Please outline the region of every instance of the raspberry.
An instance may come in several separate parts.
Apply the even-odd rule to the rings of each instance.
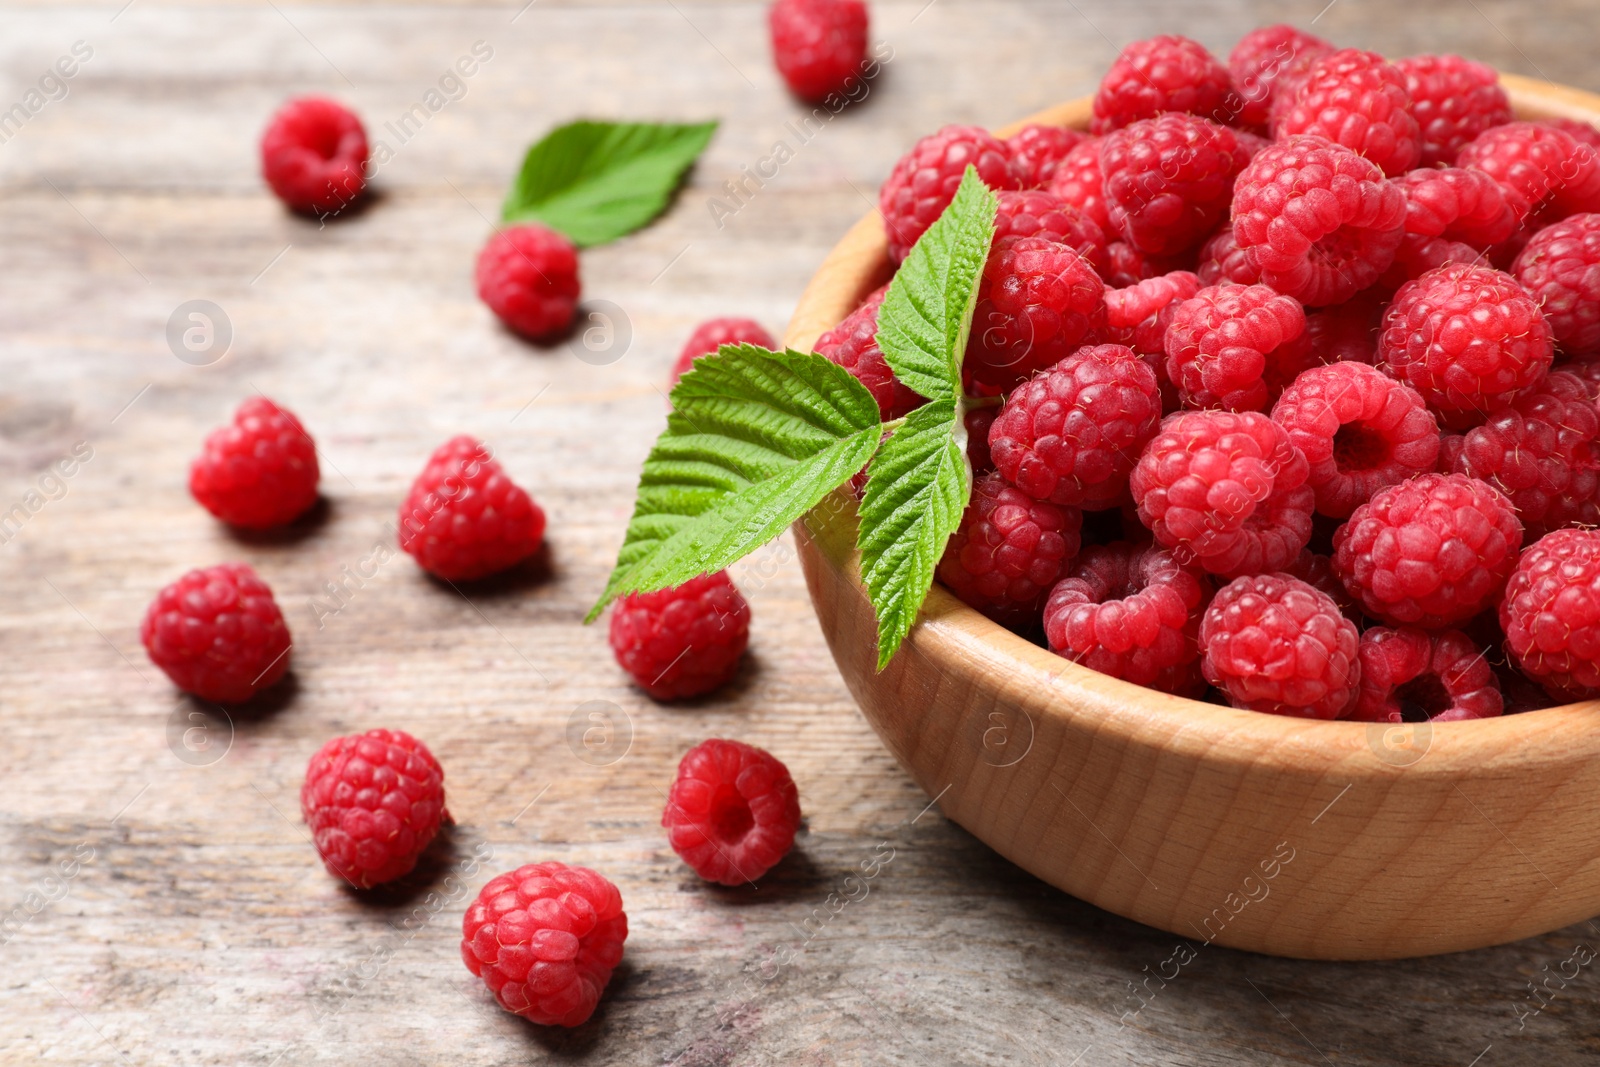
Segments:
[[[489,880],[463,916],[461,952],[466,968],[481,979],[503,1008],[537,1024],[576,1027],[589,1019],[622,956],[629,926],[617,886],[593,870],[554,862],[526,865]]]
[[[413,483],[399,513],[399,544],[425,571],[449,582],[474,580],[502,571],[539,551],[547,521],[543,511],[522,489],[513,483],[486,447],[469,435],[458,435],[437,448]]]
[[[1092,132],[1100,135],[1163,112],[1189,112],[1225,121],[1233,114],[1234,92],[1228,71],[1200,43],[1180,36],[1164,35],[1132,43],[1122,51],[1101,82],[1093,102]]]
[[[1261,283],[1261,275],[1246,252],[1238,247],[1231,222],[1223,225],[1201,246],[1198,256],[1197,276],[1202,286],[1211,286],[1232,283],[1242,285],[1253,285]]]
[[[1527,203],[1525,210],[1518,201],[1519,218],[1526,218],[1537,228],[1574,213],[1600,211],[1600,152],[1563,130],[1535,122],[1510,122],[1484,131],[1460,150],[1455,166],[1482,169]]]
[[[988,440],[990,429],[999,411],[994,407],[976,407],[967,409],[964,416],[964,425],[967,436],[967,453],[973,477],[977,477],[995,470]]]
[[[497,231],[481,251],[476,264],[476,284],[480,299],[512,330],[533,340],[548,340],[570,327],[580,293],[576,248],[565,236],[539,224],[519,224]]]
[[[1363,621],[1359,606],[1351,597],[1338,576],[1331,557],[1311,550],[1308,546],[1284,569],[1284,573],[1303,581],[1330,597],[1344,615],[1359,627]]]
[[[1551,117],[1538,120],[1539,123],[1565,132],[1579,142],[1600,150],[1600,130],[1589,123],[1564,117]]]
[[[1360,690],[1347,718],[1369,722],[1459,721],[1500,716],[1503,706],[1498,681],[1482,647],[1457,629],[1431,632],[1409,627],[1395,628],[1376,626],[1362,633],[1359,646]]]
[[[1491,67],[1454,55],[1420,55],[1396,60],[1394,66],[1403,74],[1411,102],[1411,113],[1417,122],[1421,137],[1420,166],[1426,168],[1453,164],[1461,148],[1489,128],[1511,122],[1513,116],[1508,96],[1498,83],[1498,75]]]
[[[1498,615],[1506,636],[1505,645],[1519,667],[1557,699],[1588,699],[1600,694],[1600,531],[1565,529],[1549,533],[1523,552],[1511,574]]]
[[[1125,492],[1127,479],[1145,442],[1155,433],[1162,416],[1157,376],[1132,350],[1119,344],[1084,348],[1038,374],[1012,392],[990,430],[989,445],[999,475],[1035,499],[1095,510],[1115,507]]]
[[[1412,116],[1405,74],[1377,54],[1356,49],[1342,49],[1317,59],[1296,87],[1287,108],[1275,119],[1274,134],[1280,140],[1306,134],[1317,135],[1354,150],[1380,167],[1387,176],[1399,175],[1417,166],[1421,151],[1421,139],[1417,120]]]
[[[1034,500],[995,472],[974,479],[970,500],[955,534],[951,536],[937,570],[937,578],[962,601],[1005,626],[1036,625],[1043,597],[1079,552],[1082,519],[1080,511]]]
[[[1223,691],[1232,706],[1271,713],[1324,720],[1340,718],[1354,701],[1360,678],[1357,630],[1330,597],[1302,581],[1280,572],[1238,578],[1217,592],[1202,618],[1198,637],[1203,651],[1202,669],[1206,679]]]
[[[1228,577],[1277,570],[1290,564],[1307,544],[1312,530],[1313,491],[1305,483],[1309,466],[1283,429],[1263,414],[1198,411],[1168,415],[1141,455],[1129,482],[1140,520],[1182,562],[1196,561],[1206,571]]]
[[[1312,363],[1331,363],[1341,361],[1372,363],[1376,355],[1377,337],[1383,314],[1388,305],[1388,295],[1368,290],[1342,303],[1307,314],[1306,334],[1310,339]]]
[[[1232,208],[1235,240],[1268,285],[1313,307],[1341,303],[1374,283],[1391,262],[1404,231],[1405,198],[1376,165],[1351,150],[1309,134],[1275,143],[1257,154],[1236,179]]]
[[[881,416],[885,421],[905,415],[922,404],[922,398],[900,383],[887,363],[876,339],[878,311],[887,292],[887,284],[869,295],[865,302],[834,328],[818,337],[813,350],[847,370],[863,384],[877,401]]]
[[[951,125],[918,141],[896,164],[880,190],[879,205],[884,222],[891,259],[897,264],[903,261],[919,237],[939,217],[952,200],[967,166],[975,167],[979,178],[992,190],[1017,189],[1021,180],[1013,167],[1006,145],[981,128]]]
[[[301,794],[302,815],[313,836],[315,846],[329,873],[363,890],[409,874],[443,822],[447,820],[442,768],[426,746],[406,732],[376,728],[364,734],[334,738],[322,746],[309,762]]]
[[[1264,376],[1269,365],[1294,364],[1296,374],[1309,346],[1299,342],[1305,330],[1305,314],[1299,303],[1264,285],[1224,285],[1203,288],[1176,309],[1164,341],[1167,374],[1188,406],[1236,411],[1260,411],[1270,402],[1270,387]]]
[[[1201,283],[1193,272],[1175,271],[1135,283],[1123,288],[1105,290],[1107,333],[1112,342],[1125,345],[1141,354],[1159,354],[1164,364],[1164,337],[1180,305],[1199,291]]]
[[[831,94],[844,93],[862,78],[862,68],[867,49],[869,16],[866,4],[860,0],[775,0],[768,13],[772,47],[776,66],[793,93],[808,101],[820,102]]]
[[[309,96],[289,100],[272,116],[260,142],[263,177],[277,197],[295,211],[324,214],[338,212],[358,198],[365,185],[364,169],[368,161],[368,143],[362,123],[353,112],[331,99]]]
[[[1448,459],[1440,468],[1486,481],[1511,500],[1531,541],[1554,529],[1573,524],[1600,525],[1600,415],[1585,383],[1569,373],[1552,373],[1536,391],[1521,397],[1447,447]]]
[[[1085,139],[1085,135],[1078,131],[1056,126],[1029,124],[1004,141],[1021,189],[1043,189],[1048,187],[1061,162],[1071,150]]]
[[[1481,170],[1446,167],[1414,170],[1394,180],[1406,197],[1405,233],[1427,237],[1443,237],[1466,243],[1480,250],[1508,239],[1518,227],[1517,210],[1499,183]]]
[[[1107,135],[1101,143],[1101,169],[1108,216],[1113,226],[1135,249],[1150,255],[1174,255],[1190,249],[1210,233],[1227,214],[1231,201],[1233,180],[1249,158],[1231,130],[1208,120],[1174,112],[1132,123]]]
[[[203,699],[225,704],[240,703],[277,682],[288,669],[291,635],[270,589],[248,565],[239,563],[192,570],[160,591],[150,605],[139,630],[150,659],[181,689]]]
[[[1110,287],[1128,287],[1143,281],[1184,270],[1194,265],[1193,256],[1186,253],[1173,256],[1153,256],[1139,251],[1124,241],[1111,241],[1105,248],[1106,269],[1101,278]]]
[[[1379,491],[1334,534],[1334,565],[1350,594],[1361,602],[1365,613],[1390,624],[1436,629],[1457,625],[1495,602],[1516,560],[1524,531],[1509,502],[1500,492],[1484,482],[1458,474],[1426,474]]]
[[[1539,305],[1562,353],[1574,359],[1600,358],[1600,214],[1581,212],[1538,231],[1518,255],[1510,272]]]
[[[316,503],[319,469],[315,445],[297,418],[265,397],[253,397],[240,404],[232,423],[216,430],[207,436],[201,453],[190,466],[189,491],[212,515],[234,526],[259,530],[289,523]]]
[[[1272,411],[1272,419],[1284,427],[1291,442],[1304,453],[1311,469],[1306,482],[1313,488],[1318,513],[1337,518],[1347,517],[1378,490],[1434,470],[1439,450],[1438,424],[1416,391],[1363,363],[1346,362],[1314,367],[1301,373],[1280,397]]]
[[[1272,101],[1286,76],[1300,76],[1317,59],[1336,50],[1332,44],[1285,24],[1276,24],[1252,31],[1241,38],[1228,57],[1228,68],[1243,104],[1237,119],[1243,124],[1259,127],[1267,125]]]
[[[1054,586],[1044,607],[1044,628],[1051,651],[1086,667],[1137,684],[1180,695],[1195,696],[1203,686],[1198,667],[1197,635],[1200,612],[1211,583],[1198,570],[1180,565],[1169,551],[1149,545],[1118,542],[1085,549],[1073,571]]]
[[[713,691],[733,677],[748,643],[750,607],[724,570],[696,577],[679,586],[648,593],[635,593],[621,599],[611,612],[609,642],[617,660],[641,688],[659,701],[696,697]]]
[[[1508,275],[1486,266],[1446,265],[1403,285],[1386,313],[1378,346],[1379,366],[1418,391],[1447,428],[1458,429],[1480,422],[1488,413],[1506,405],[1541,381],[1553,360],[1552,334],[1536,302]]]
[[[1093,137],[1080,142],[1068,151],[1058,164],[1047,190],[1078,211],[1106,231],[1112,231],[1103,193],[1103,183],[1099,161],[1101,138]]]
[[[1053,194],[1040,190],[1002,191],[998,194],[992,252],[1008,239],[1044,238],[1065,244],[1074,249],[1100,274],[1108,267],[1107,240],[1103,229],[1081,212]]]
[[[751,319],[730,317],[710,319],[698,325],[683,346],[672,369],[670,381],[673,386],[690,368],[698,357],[717,353],[722,345],[749,344],[772,350],[778,347],[773,337],[758,323]]]
[[[662,818],[672,848],[702,879],[729,886],[753,883],[789,853],[802,818],[796,787],[784,764],[764,750],[733,740],[709,739],[693,747],[682,757]]]
[[[1376,287],[1386,287],[1395,292],[1405,284],[1441,267],[1478,265],[1487,258],[1483,252],[1463,242],[1437,237],[1424,237],[1409,233],[1404,236],[1391,265],[1384,273]]]
[[[1069,246],[1039,236],[1002,240],[990,254],[981,277],[963,369],[968,388],[975,394],[1002,394],[1040,370],[1060,361],[1084,344],[1097,342],[1105,331],[1104,286],[1090,264]]]

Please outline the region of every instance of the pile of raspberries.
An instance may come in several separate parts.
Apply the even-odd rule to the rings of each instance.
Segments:
[[[974,483],[969,506],[938,567],[939,580],[969,606],[1083,666],[1165,692],[1298,717],[1388,722],[1481,718],[1600,694],[1600,197],[1600,131],[1571,121],[1517,121],[1493,69],[1461,57],[1424,55],[1392,61],[1276,25],[1248,34],[1223,63],[1191,39],[1165,35],[1128,46],[1094,95],[1090,133],[1033,124],[1006,139],[957,125],[923,138],[896,165],[879,194],[890,257],[897,265],[949,203],[968,166],[998,194],[997,234],[980,283],[964,368]],[[892,419],[921,402],[893,377],[874,338],[882,289],[817,342],[816,350],[856,374]]]

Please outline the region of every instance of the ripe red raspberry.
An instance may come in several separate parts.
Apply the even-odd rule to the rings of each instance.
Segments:
[[[1223,692],[1232,706],[1270,713],[1325,720],[1343,716],[1355,698],[1360,678],[1357,629],[1330,597],[1302,581],[1282,573],[1268,573],[1238,578],[1217,592],[1202,618],[1199,634],[1204,677]]]
[[[1173,271],[1120,288],[1105,290],[1107,334],[1113,343],[1126,345],[1141,354],[1159,354],[1165,363],[1164,337],[1180,305],[1200,291],[1201,283],[1194,273],[1187,271]]]
[[[796,787],[786,765],[764,750],[736,741],[710,738],[693,747],[682,757],[662,818],[672,848],[702,879],[728,886],[754,883],[789,852],[802,817]]]
[[[1583,360],[1600,356],[1600,213],[1580,213],[1537,231],[1519,254],[1510,271],[1539,305],[1558,346],[1567,357]]]
[[[480,253],[476,265],[476,284],[480,299],[512,330],[533,340],[546,340],[564,332],[571,324],[580,293],[577,252],[572,243],[563,235],[539,224],[512,225],[495,233]]]
[[[458,435],[437,448],[413,483],[399,513],[399,544],[425,571],[449,582],[473,580],[502,571],[539,551],[546,524],[545,514],[524,490],[513,483],[486,447],[469,435]]]
[[[1486,423],[1450,440],[1440,469],[1479,478],[1504,493],[1517,511],[1530,541],[1553,529],[1573,524],[1600,525],[1600,415],[1586,383],[1568,373],[1551,373],[1540,387],[1490,416]]]
[[[1069,151],[1085,139],[1085,135],[1078,131],[1056,126],[1029,124],[1004,141],[1012,162],[1021,189],[1047,189],[1060,164]]]
[[[310,508],[318,497],[319,467],[315,445],[296,417],[266,397],[247,398],[239,407],[232,423],[208,434],[201,453],[191,464],[189,479],[190,492],[212,515],[232,525],[252,529],[264,529],[289,523]]]
[[[1516,230],[1519,222],[1516,209],[1499,183],[1483,171],[1465,168],[1443,167],[1416,169],[1394,180],[1406,197],[1405,233],[1426,237],[1442,237],[1466,243],[1480,250],[1507,240]]]
[[[1228,121],[1234,113],[1232,81],[1228,72],[1200,43],[1180,36],[1164,35],[1132,43],[1122,51],[1101,82],[1093,102],[1092,132],[1100,135],[1163,112],[1186,112]]]
[[[336,213],[353,202],[365,186],[364,170],[368,161],[368,143],[362,123],[353,112],[331,99],[309,96],[289,100],[271,117],[260,144],[263,177],[278,198],[295,211],[324,214]]]
[[[1600,130],[1590,123],[1564,117],[1551,117],[1537,120],[1539,123],[1565,132],[1582,144],[1586,144],[1600,151]]]
[[[1364,621],[1359,605],[1353,600],[1338,576],[1331,557],[1308,548],[1304,550],[1284,569],[1284,573],[1301,580],[1330,597],[1346,617],[1360,627]],[[1318,535],[1314,529],[1314,538]]]
[[[671,371],[670,383],[674,385],[690,369],[697,358],[716,353],[724,345],[750,344],[771,350],[778,348],[777,342],[759,323],[747,318],[728,317],[710,319],[698,325],[683,346]]]
[[[981,277],[963,369],[969,390],[980,395],[1002,394],[1040,370],[1060,361],[1084,344],[1097,342],[1105,332],[1104,286],[1090,264],[1069,246],[1040,236],[1002,240],[990,254]]]
[[[1317,60],[1298,84],[1286,109],[1277,116],[1273,132],[1279,140],[1306,134],[1317,135],[1354,150],[1380,167],[1387,176],[1399,175],[1418,165],[1422,145],[1417,121],[1411,114],[1405,74],[1377,54],[1356,49],[1341,49]]]
[[[1520,213],[1536,229],[1574,213],[1600,211],[1600,152],[1564,131],[1542,123],[1517,121],[1490,128],[1460,149],[1455,166],[1482,169],[1527,203]]]
[[[886,421],[905,415],[922,404],[922,398],[900,383],[885,359],[876,339],[878,311],[887,292],[886,284],[868,296],[865,302],[835,327],[819,337],[814,346],[814,351],[847,370],[868,389],[878,404],[881,417]]]
[[[1496,602],[1522,543],[1522,526],[1506,497],[1484,482],[1457,474],[1426,474],[1379,491],[1334,533],[1335,567],[1350,594],[1361,602],[1366,614],[1391,624],[1436,629],[1459,624]]]
[[[1386,313],[1378,347],[1379,366],[1417,390],[1447,428],[1458,429],[1481,422],[1485,416],[1538,385],[1553,361],[1552,334],[1536,302],[1509,275],[1485,266],[1446,265],[1402,286]]]
[[[1383,314],[1389,301],[1389,294],[1369,289],[1342,303],[1308,313],[1306,334],[1310,339],[1312,363],[1328,363],[1350,361],[1372,364],[1375,360],[1377,340]]]
[[[1441,267],[1478,265],[1489,258],[1480,250],[1462,242],[1438,237],[1424,237],[1409,233],[1404,236],[1391,265],[1384,273],[1375,287],[1388,287],[1393,293],[1405,284]]]
[[[1428,721],[1444,722],[1495,717],[1502,713],[1503,703],[1499,685],[1484,649],[1460,630],[1427,631],[1415,628],[1376,626],[1362,633],[1358,652],[1361,679],[1359,692],[1347,718],[1358,721],[1398,723]]]
[[[1461,148],[1489,128],[1511,122],[1513,118],[1509,98],[1498,82],[1498,75],[1491,67],[1458,56],[1448,55],[1420,55],[1397,60],[1394,65],[1404,77],[1411,102],[1411,112],[1419,127],[1422,142],[1420,166],[1426,168],[1453,164]]]
[[[1305,328],[1305,313],[1298,302],[1264,285],[1223,285],[1203,288],[1177,308],[1164,340],[1167,373],[1188,407],[1260,412],[1272,400],[1267,368],[1292,366],[1292,373],[1280,376],[1291,381],[1305,360],[1309,345],[1300,342]]]
[[[1434,470],[1440,448],[1437,422],[1415,390],[1365,364],[1345,362],[1311,368],[1301,373],[1284,392],[1272,410],[1272,419],[1285,428],[1292,443],[1304,453],[1311,468],[1306,482],[1313,488],[1318,513],[1343,519],[1382,488]]]
[[[1231,222],[1226,222],[1200,247],[1196,272],[1201,285],[1210,286],[1232,283],[1242,285],[1253,285],[1261,283],[1261,275],[1246,252],[1238,247]]]
[[[1195,246],[1228,215],[1234,179],[1249,159],[1233,131],[1212,121],[1180,113],[1165,113],[1154,118],[1141,120],[1108,134],[1102,141],[1100,162],[1108,216],[1114,228],[1136,249],[1149,255],[1177,255]]]
[[[223,564],[191,571],[160,591],[150,605],[140,627],[141,639],[151,660],[181,689],[203,699],[225,704],[240,703],[277,682],[287,670],[292,637],[269,587],[246,564]]]
[[[1190,268],[1195,265],[1192,250],[1175,256],[1160,256],[1150,255],[1139,251],[1125,241],[1113,241],[1106,245],[1105,253],[1107,265],[1101,279],[1110,287],[1127,287],[1148,280]]]
[[[1012,392],[988,433],[991,454],[999,475],[1035,499],[1094,510],[1115,507],[1126,492],[1127,479],[1143,447],[1161,423],[1161,400],[1155,373],[1132,350],[1119,344],[1086,347],[1031,378]]]
[[[768,13],[772,46],[776,67],[792,91],[805,100],[818,103],[831,94],[845,93],[862,79],[868,40],[869,15],[863,0],[775,0]]]
[[[1308,543],[1312,528],[1313,492],[1305,483],[1309,468],[1304,456],[1291,444],[1285,431],[1263,414],[1253,412],[1187,411],[1168,416],[1143,451],[1129,482],[1140,520],[1182,562],[1196,561],[1207,572],[1228,577],[1278,570],[1290,564]]]
[[[1044,609],[1044,628],[1051,651],[1090,668],[1129,682],[1180,695],[1195,696],[1203,686],[1199,671],[1197,636],[1200,613],[1211,585],[1207,577],[1196,569],[1180,565],[1169,551],[1152,545],[1123,542],[1086,548],[1074,569],[1053,587]]]
[[[423,743],[403,731],[378,729],[362,734],[330,739],[310,760],[301,792],[302,817],[311,831],[316,849],[329,873],[363,890],[409,874],[443,822],[448,820],[441,766]]]
[[[1557,699],[1590,699],[1600,694],[1600,531],[1563,528],[1546,535],[1523,552],[1508,580],[1498,616],[1506,637],[1505,645],[1519,667]]]
[[[554,862],[526,865],[489,880],[463,916],[461,952],[466,968],[481,979],[504,1009],[540,1025],[577,1027],[590,1018],[623,953],[629,926],[617,886],[591,869]]]
[[[1275,24],[1252,31],[1241,38],[1228,57],[1228,66],[1233,83],[1242,101],[1238,121],[1244,125],[1262,127],[1268,123],[1272,101],[1287,77],[1293,80],[1303,74],[1315,60],[1335,51],[1333,44],[1285,24]]]
[[[1068,151],[1058,164],[1047,190],[1079,211],[1105,231],[1112,231],[1105,203],[1099,159],[1102,138],[1092,137],[1080,142]]]
[[[1235,240],[1261,274],[1262,282],[1310,306],[1324,306],[1343,302],[1374,283],[1391,262],[1403,234],[1405,198],[1376,165],[1351,150],[1316,136],[1304,135],[1275,143],[1256,155],[1235,182],[1232,210]]]
[[[998,407],[970,407],[964,414],[964,426],[967,436],[967,453],[973,477],[978,477],[995,470],[988,440],[990,429],[998,413]]]
[[[1001,191],[998,195],[992,252],[1009,239],[1043,238],[1065,244],[1079,253],[1099,274],[1107,269],[1107,238],[1104,230],[1080,211],[1043,189],[1020,191]]]
[[[1581,382],[1591,398],[1600,399],[1600,360],[1559,363],[1552,368],[1552,373],[1563,373],[1570,374]]]
[[[1080,549],[1081,514],[1078,510],[1036,501],[994,472],[974,479],[971,496],[957,532],[950,538],[937,570],[937,578],[962,601],[1003,625],[1018,627],[1035,626],[1044,596]]]
[[[642,689],[658,700],[672,700],[699,696],[711,692],[733,677],[748,643],[750,608],[724,570],[691,579],[679,586],[648,593],[633,593],[616,602],[610,620],[609,641],[617,661]]]
[[[939,217],[952,200],[967,166],[975,167],[979,178],[992,190],[1018,189],[1020,178],[1013,167],[1006,145],[981,128],[951,125],[918,141],[896,164],[880,190],[879,207],[885,226],[891,259],[895,264],[901,263],[924,231]]]

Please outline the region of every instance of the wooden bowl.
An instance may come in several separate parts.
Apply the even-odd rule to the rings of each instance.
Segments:
[[[999,627],[935,585],[919,621],[887,669],[875,672],[875,624],[859,575],[853,497],[840,491],[794,526],[812,601],[836,662],[864,714],[899,762],[951,818],[1013,862],[1068,893],[1118,914],[1172,932],[1198,950],[1207,942],[1294,958],[1389,959],[1469,949],[1538,934],[1600,913],[1600,701],[1488,720],[1399,726],[1301,720],[1216,706],[1140,688],[1071,663]],[[881,219],[875,211],[849,230],[808,286],[787,331],[786,344],[805,351],[890,274]],[[1503,80],[1520,118],[1568,117],[1600,123],[1600,96],[1506,74]],[[1087,97],[1026,120],[1085,128],[1090,111]]]

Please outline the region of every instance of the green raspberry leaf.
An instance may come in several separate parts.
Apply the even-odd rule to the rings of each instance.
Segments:
[[[961,367],[971,326],[980,277],[992,243],[999,200],[984,184],[970,165],[950,205],[919,239],[892,281],[879,312],[877,340],[885,358],[903,384],[930,400],[961,396]]]
[[[673,413],[643,467],[633,516],[607,587],[585,621],[593,621],[611,600],[628,592],[660,590],[724,568],[774,538],[827,494],[861,470],[877,449],[882,431],[877,404],[867,389],[845,370],[821,356],[792,350],[774,352],[746,344],[723,346],[717,354],[700,358],[672,391]]]
[[[718,125],[715,121],[697,124],[626,123],[578,121],[556,128],[528,149],[522,168],[503,206],[502,219],[507,222],[539,221],[561,232],[581,247],[612,241],[644,226],[665,209],[686,171],[702,153]]]
[[[859,515],[858,547],[861,553],[861,572],[878,620],[878,670],[886,666],[916,620],[948,540],[959,525],[972,484],[961,405],[954,397],[931,401],[910,414],[873,458]]]

